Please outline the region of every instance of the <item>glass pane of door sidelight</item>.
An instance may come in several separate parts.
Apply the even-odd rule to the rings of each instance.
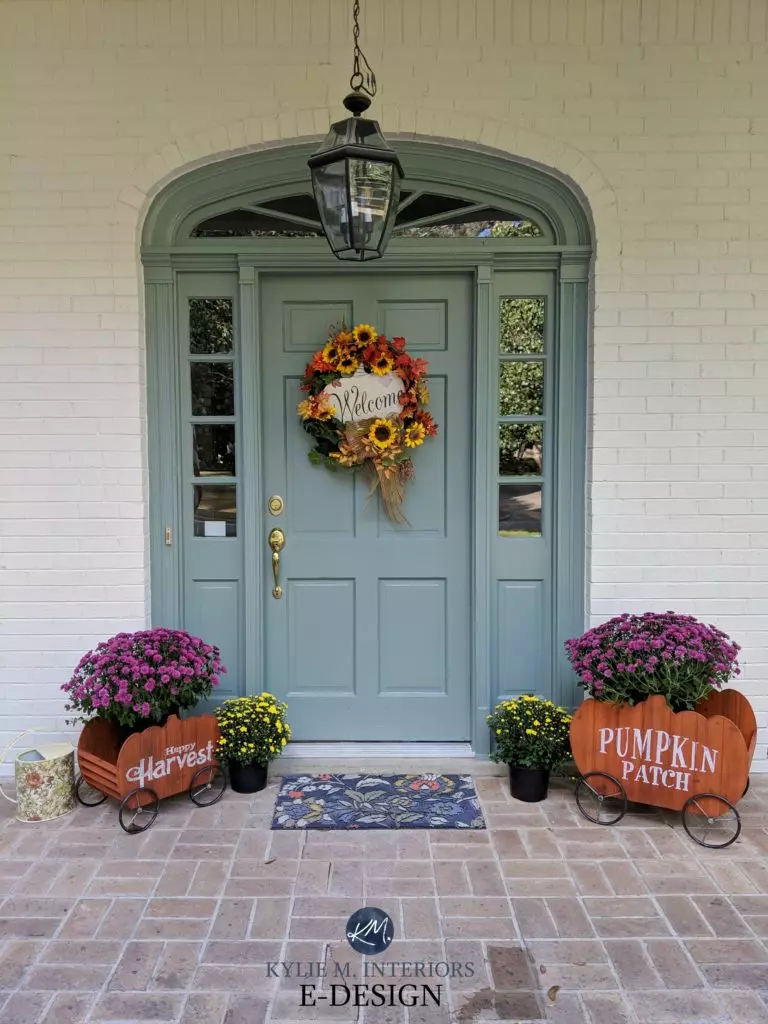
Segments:
[[[500,352],[504,354],[525,355],[540,354],[544,352],[544,333],[545,299],[541,297],[501,298],[499,309],[500,327]]]
[[[190,363],[192,415],[196,417],[213,416],[235,416],[234,384],[234,365],[231,361],[203,362],[194,361]]]
[[[235,452],[235,424],[206,424],[194,423],[193,428],[193,463],[195,476],[217,475],[234,476],[236,471]]]
[[[543,428],[541,423],[502,423],[499,428],[499,460],[498,471],[500,476],[529,476],[540,477],[543,470]]]
[[[499,379],[499,411],[502,416],[542,416],[544,412],[544,364],[540,361],[533,362],[525,361],[506,361],[501,363]]]
[[[502,484],[499,488],[499,534],[505,537],[525,537],[540,536],[542,531],[542,485],[533,483],[519,484]]]
[[[237,537],[237,510],[236,487],[225,485],[194,484],[192,489],[194,506],[194,533],[196,537]]]
[[[193,354],[220,354],[231,353],[233,348],[233,303],[231,299],[194,297],[189,299],[189,352]]]

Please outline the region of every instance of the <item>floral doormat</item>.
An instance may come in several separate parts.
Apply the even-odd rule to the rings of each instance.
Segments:
[[[277,798],[271,829],[361,830],[366,829],[484,829],[485,825],[472,776],[427,774],[415,775],[387,775],[321,774],[284,776]]]

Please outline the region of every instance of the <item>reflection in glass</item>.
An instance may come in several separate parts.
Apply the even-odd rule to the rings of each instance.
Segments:
[[[539,237],[542,233],[535,224],[523,218],[494,210],[473,210],[469,213],[448,215],[440,223],[409,227],[408,221],[417,219],[410,205],[399,220],[394,232],[395,237],[446,238],[488,238]]]
[[[500,415],[505,416],[518,415],[531,416],[544,415],[544,364],[540,362],[504,362],[500,367],[499,395],[500,399]]]
[[[315,169],[312,177],[318,209],[330,243],[334,251],[350,248],[350,240],[347,203],[348,195],[345,162],[341,160]]]
[[[194,536],[199,537],[235,537],[237,532],[236,486],[193,486],[194,514]]]
[[[500,352],[507,354],[538,354],[544,352],[544,318],[545,302],[544,298],[502,298],[500,302],[499,314]]]
[[[504,484],[499,487],[499,534],[503,536],[540,536],[541,530],[542,484]]]
[[[520,424],[502,424],[499,428],[499,472],[500,476],[537,475],[542,474],[542,444],[543,428],[541,423],[524,423]]]
[[[231,352],[233,345],[233,305],[231,299],[221,298],[190,298],[189,303],[189,329],[190,353],[195,354],[217,354]]]
[[[191,380],[192,415],[197,416],[234,415],[234,391],[233,364],[229,362],[190,362]]]
[[[235,425],[208,425],[194,424],[193,429],[193,446],[194,476],[217,475],[235,475]]]
[[[300,226],[293,222],[281,219],[277,213],[273,215],[247,210],[236,210],[220,214],[199,224],[192,233],[193,237],[214,238],[229,237],[318,237],[321,233],[319,222],[316,231]],[[318,215],[313,201],[314,217]]]

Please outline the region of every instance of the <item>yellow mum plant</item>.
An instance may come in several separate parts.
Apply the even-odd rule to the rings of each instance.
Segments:
[[[286,719],[287,705],[277,700],[272,694],[265,692],[257,696],[232,698],[224,701],[214,712],[219,724],[220,737],[216,752],[219,759],[242,764],[254,763],[264,765],[277,758],[291,737],[290,727]]]
[[[500,702],[487,720],[495,742],[495,749],[491,756],[493,760],[518,767],[552,770],[567,759],[570,753],[569,728],[571,717],[565,709],[533,695],[524,695],[519,698]]]

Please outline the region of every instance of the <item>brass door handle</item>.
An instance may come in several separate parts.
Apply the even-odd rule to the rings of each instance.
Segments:
[[[283,592],[279,582],[280,553],[285,545],[285,536],[282,530],[275,528],[269,533],[268,540],[269,545],[272,550],[272,565],[274,581],[274,586],[272,590],[272,596],[276,599],[280,599]]]

